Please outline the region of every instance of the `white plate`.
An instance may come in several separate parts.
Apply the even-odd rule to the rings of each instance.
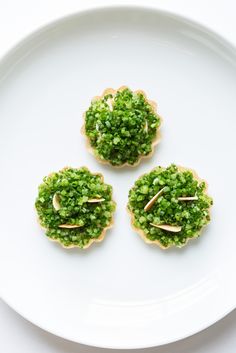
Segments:
[[[0,293],[3,299],[19,313],[37,325],[55,334],[74,341],[96,346],[118,348],[137,348],[161,345],[190,335],[210,325],[234,308],[236,303],[235,268],[236,264],[235,203],[235,148],[236,106],[235,101],[236,83],[235,52],[224,40],[202,27],[185,19],[153,10],[125,7],[103,9],[80,13],[56,22],[33,34],[7,55],[0,65],[0,166],[1,204],[0,221],[1,227],[0,244]],[[190,242],[186,248],[164,251],[146,244],[130,227],[130,221],[125,209],[128,191],[138,177],[157,165],[167,165],[172,162],[193,168],[210,183],[209,193],[214,197],[212,221],[200,239]],[[103,172],[106,182],[113,185],[115,198],[118,204],[114,229],[108,233],[104,241],[85,251],[63,249],[58,245],[47,240],[36,221],[34,205],[38,185],[44,176],[67,165],[76,167],[86,165],[93,171]],[[125,84],[134,89],[144,89],[149,98],[158,102],[159,112],[163,117],[162,140],[153,157],[136,168],[119,170],[101,165],[86,151],[84,140],[81,136],[82,115],[94,95],[99,95],[107,87],[117,88]]]

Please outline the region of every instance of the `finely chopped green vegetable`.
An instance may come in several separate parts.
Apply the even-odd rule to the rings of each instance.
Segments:
[[[136,181],[134,187],[130,190],[129,195],[128,209],[132,214],[134,218],[133,223],[134,227],[142,231],[146,238],[152,241],[157,241],[165,248],[172,246],[182,247],[187,241],[190,238],[198,237],[203,226],[209,223],[210,219],[209,209],[213,203],[212,198],[205,193],[206,187],[205,182],[199,182],[190,170],[181,171],[176,165],[172,164],[167,168],[157,167],[149,173],[142,176]],[[145,210],[144,209],[148,202],[160,191],[159,195],[152,205]],[[176,231],[169,231],[157,227],[162,225],[176,226],[172,228]],[[190,197],[194,199],[187,199]]]
[[[35,204],[41,226],[46,229],[46,235],[50,238],[59,241],[64,247],[73,246],[84,247],[101,236],[102,232],[112,223],[112,216],[115,209],[115,204],[112,200],[112,187],[104,183],[101,175],[92,174],[87,168],[83,167],[79,169],[66,168],[56,173],[53,173],[44,178],[43,182],[39,187],[38,195]]]
[[[85,132],[94,151],[95,155],[100,159],[108,162],[114,166],[121,166],[126,163],[132,165],[139,161],[141,156],[147,156],[152,150],[152,145],[161,122],[159,117],[152,106],[147,100],[142,93],[134,92],[127,88],[125,88],[113,94],[108,94],[96,100],[92,101],[91,105],[85,114]]]

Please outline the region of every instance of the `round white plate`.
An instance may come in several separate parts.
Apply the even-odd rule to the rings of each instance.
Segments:
[[[154,10],[131,7],[114,7],[83,12],[56,22],[31,35],[8,54],[0,64],[0,205],[0,293],[2,298],[20,314],[42,328],[67,339],[95,346],[117,348],[137,348],[161,345],[190,335],[210,325],[234,308],[236,303],[235,268],[236,264],[235,207],[236,192],[235,177],[236,78],[236,59],[234,50],[225,41],[201,26],[176,16]],[[191,242],[184,248],[164,251],[155,246],[148,245],[131,229],[130,220],[125,208],[129,189],[140,175],[158,165],[166,166],[172,162],[195,169],[210,185],[209,191],[214,199],[212,221],[200,239]],[[86,250],[66,250],[48,240],[37,224],[34,205],[38,185],[47,174],[68,165],[74,167],[86,165],[94,172],[103,172],[106,182],[113,185],[117,209],[114,229],[108,232],[104,241]],[[81,134],[82,114],[90,104],[90,99],[108,87],[118,88],[122,84],[134,89],[143,89],[150,99],[157,101],[160,113],[163,118],[162,141],[151,160],[143,161],[137,168],[115,169],[99,164],[87,151]]]

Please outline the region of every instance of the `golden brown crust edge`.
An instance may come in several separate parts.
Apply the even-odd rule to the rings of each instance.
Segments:
[[[114,224],[114,210],[113,215],[111,221],[108,226],[105,227],[102,232],[98,238],[92,239],[82,248],[78,245],[73,245],[66,246],[58,239],[53,239],[49,237],[47,237],[50,241],[58,243],[64,248],[67,249],[78,248],[82,250],[86,249],[92,245],[94,243],[102,242],[106,234],[107,230],[112,228]],[[93,175],[97,175],[101,177],[102,182],[104,182],[104,176],[100,173],[91,173],[91,172],[86,166],[82,166],[79,168],[72,168],[74,169],[78,169],[85,168]],[[46,228],[41,225],[39,218],[37,218],[37,220],[40,226],[44,231],[45,233],[46,229]],[[61,171],[62,171],[71,167],[65,167],[60,170]],[[111,200],[115,205],[116,207],[116,202],[112,199]],[[47,176],[49,176],[54,173],[51,173]],[[113,193],[113,189],[112,187],[112,191]]]
[[[142,159],[146,159],[151,158],[154,152],[154,149],[156,145],[160,143],[161,139],[161,134],[160,130],[162,123],[162,117],[158,114],[157,113],[157,103],[151,100],[148,100],[145,92],[141,90],[137,90],[133,92],[136,93],[141,93],[145,98],[148,103],[152,106],[153,110],[155,113],[160,119],[160,124],[158,128],[157,127],[156,135],[153,141],[152,140],[152,145],[151,152],[147,155],[140,155],[140,156],[136,163],[132,164],[132,165],[128,163],[127,162],[121,165],[117,166],[112,165],[110,162],[102,159],[94,153],[94,148],[91,146],[90,141],[85,132],[85,118],[86,112],[83,113],[83,120],[84,122],[81,128],[81,134],[85,137],[87,150],[101,163],[107,165],[109,165],[115,168],[131,167],[135,167],[139,165]],[[101,96],[96,96],[92,98],[92,101],[102,99],[105,95],[110,94],[114,94],[127,88],[129,88],[126,86],[122,86],[116,90],[109,88],[105,89]]]
[[[154,244],[158,246],[162,249],[165,250],[175,246],[174,245],[170,245],[166,247],[165,247],[157,240],[151,240],[147,238],[143,230],[139,228],[138,228],[134,225],[135,219],[134,214],[129,209],[127,205],[126,209],[131,218],[131,226],[135,232],[137,232],[141,237],[144,241],[145,243],[150,244]],[[196,172],[195,170],[177,165],[178,170],[181,171],[191,171],[194,177],[199,183],[204,182],[205,182],[206,185],[205,192],[207,195],[208,188],[208,184],[205,180],[200,178]],[[199,237],[206,225],[201,228],[201,229],[194,237],[190,238],[188,238],[184,244],[177,248],[182,248],[187,245],[187,243],[191,240],[193,240]],[[146,173],[141,175],[139,178],[140,178],[146,174],[148,174]],[[153,168],[149,173],[153,171],[156,168]],[[209,211],[210,213],[210,210],[211,206],[210,206]]]

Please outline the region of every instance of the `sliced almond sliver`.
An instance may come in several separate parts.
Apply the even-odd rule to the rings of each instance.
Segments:
[[[181,226],[175,226],[163,224],[160,225],[156,224],[150,223],[150,225],[154,226],[154,227],[162,229],[167,231],[177,233],[175,232],[180,232],[182,228]]]
[[[107,103],[109,107],[110,111],[113,111],[113,98],[109,98],[107,101]]]
[[[163,193],[164,189],[163,187],[161,190],[160,189],[154,197],[153,195],[153,198],[145,205],[144,210],[144,211],[148,211],[152,206],[158,198]]]
[[[91,203],[97,203],[105,201],[105,199],[103,198],[93,198],[95,199],[90,199],[86,202]]]
[[[56,211],[58,211],[61,207],[59,202],[59,198],[58,194],[55,193],[52,200],[53,206]]]
[[[147,119],[145,122],[144,131],[147,132],[148,132],[148,124]]]
[[[60,227],[58,228],[63,228],[70,229],[82,227],[82,225],[75,225],[67,224],[63,224],[58,226]]]
[[[178,197],[178,200],[181,201],[191,201],[198,200],[198,196],[193,196],[191,197]]]

